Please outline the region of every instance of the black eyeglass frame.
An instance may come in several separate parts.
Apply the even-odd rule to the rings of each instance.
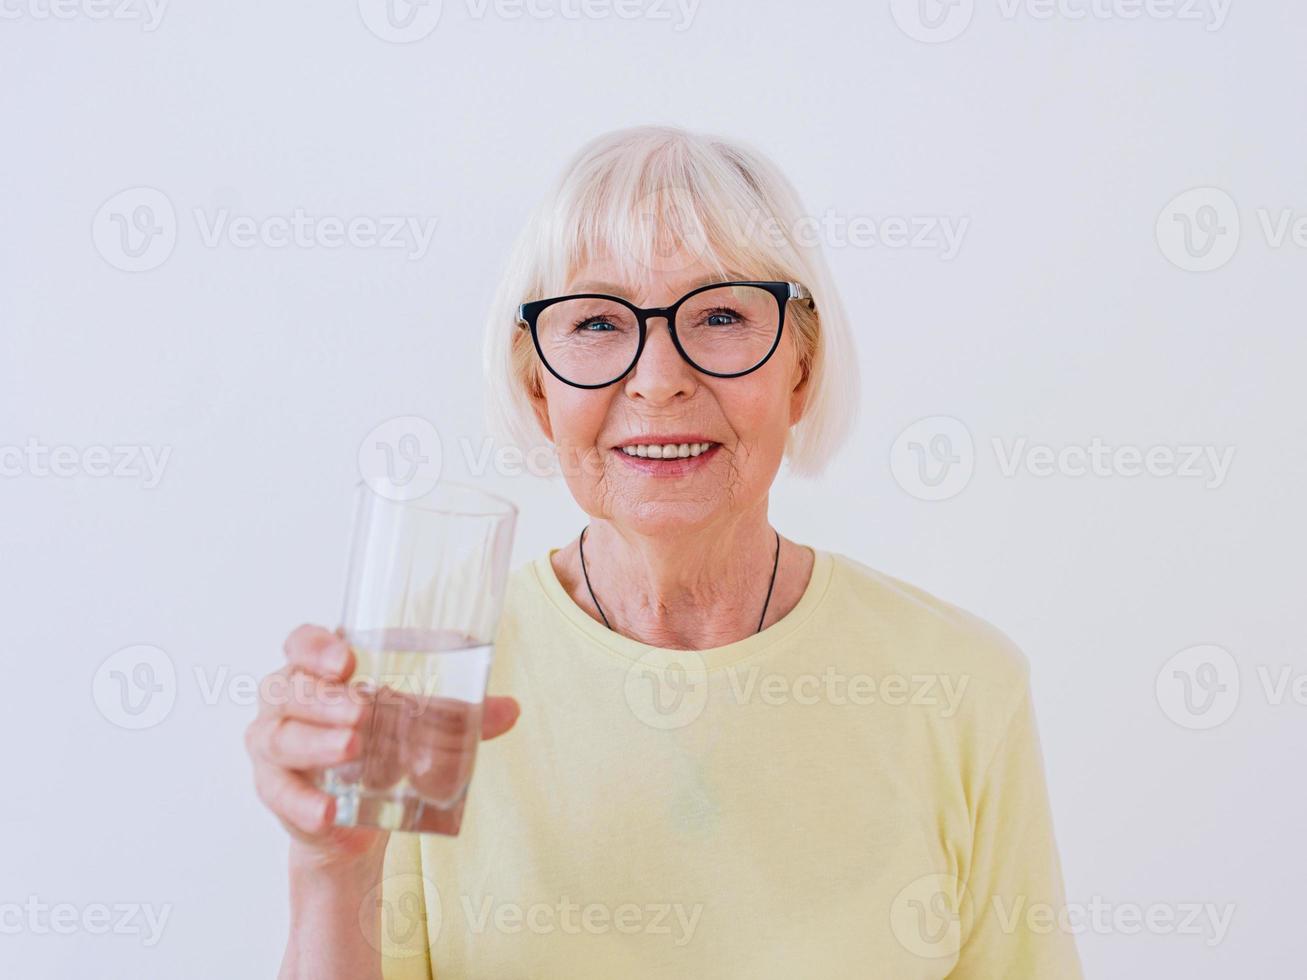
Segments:
[[[652,318],[664,318],[674,346],[683,359],[697,371],[716,378],[737,378],[751,373],[762,367],[777,350],[783,333],[786,307],[790,300],[805,299],[811,309],[816,309],[811,294],[801,283],[782,281],[726,281],[707,284],[691,290],[669,307],[641,308],[618,296],[595,293],[572,294],[527,302],[518,307],[517,329],[529,329],[535,349],[546,369],[558,380],[573,387],[584,389],[599,389],[617,383],[635,367],[644,349],[648,335],[647,321]],[[684,303],[697,294],[725,286],[750,286],[765,289],[776,299],[778,310],[778,322],[776,334],[772,347],[756,364],[746,370],[732,373],[720,373],[707,370],[694,362],[685,351],[676,332],[676,314]],[[612,380],[597,384],[581,384],[562,377],[550,364],[542,349],[538,335],[537,324],[540,313],[550,306],[564,301],[590,298],[612,300],[631,310],[636,317],[639,331],[637,347],[631,362]]]

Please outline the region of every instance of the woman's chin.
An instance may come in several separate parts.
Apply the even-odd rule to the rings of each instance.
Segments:
[[[626,530],[646,537],[667,536],[701,532],[711,521],[715,512],[701,500],[687,499],[644,499],[636,507],[628,511],[620,510],[608,516],[609,521]]]

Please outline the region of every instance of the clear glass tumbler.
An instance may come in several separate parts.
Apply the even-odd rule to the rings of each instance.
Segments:
[[[335,823],[342,826],[366,825],[398,831],[458,834],[480,734],[482,709],[509,569],[517,509],[511,502],[471,486],[441,481],[426,495],[409,500],[389,499],[362,482],[358,486],[342,626],[357,662],[349,692],[367,705],[361,756],[350,763],[318,771],[316,784],[337,799]]]

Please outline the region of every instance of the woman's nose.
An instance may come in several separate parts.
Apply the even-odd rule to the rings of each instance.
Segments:
[[[649,317],[644,347],[626,382],[627,393],[632,396],[638,395],[656,403],[692,388],[694,369],[681,357],[672,339],[669,320],[664,317]]]

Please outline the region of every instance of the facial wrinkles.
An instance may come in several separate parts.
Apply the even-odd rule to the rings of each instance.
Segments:
[[[737,442],[738,451],[732,450],[727,456],[725,462],[728,474],[725,489],[730,505],[734,509],[741,503],[740,498],[746,485],[745,471],[750,453],[747,446]]]

